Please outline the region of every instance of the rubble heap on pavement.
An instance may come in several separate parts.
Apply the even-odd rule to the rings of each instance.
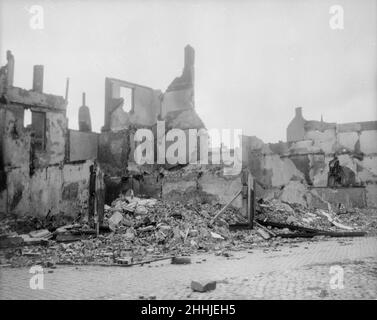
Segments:
[[[73,224],[49,230],[50,239],[42,244],[29,247],[20,247],[21,243],[4,251],[2,264],[9,264],[13,266],[29,265],[39,263],[83,264],[98,263],[110,264],[115,263],[123,263],[124,259],[133,263],[165,257],[189,255],[196,252],[213,252],[220,254],[225,251],[247,248],[252,244],[263,241],[254,230],[229,232],[229,223],[239,222],[243,219],[237,214],[235,209],[229,208],[222,218],[217,219],[213,225],[209,227],[209,221],[221,207],[198,203],[186,204],[167,202],[154,199],[141,199],[136,197],[115,200],[112,205],[105,208],[105,224],[109,230],[98,235],[85,224]],[[25,235],[19,236],[14,232],[2,235],[3,239],[7,236],[13,238],[25,238]]]
[[[141,264],[146,261],[150,261],[172,257],[186,256],[202,252],[211,252],[229,257],[229,251],[249,249],[255,246],[275,246],[284,241],[279,236],[290,232],[289,228],[283,229],[268,228],[276,237],[266,241],[258,228],[234,231],[230,231],[229,224],[245,223],[245,219],[239,214],[238,210],[230,206],[212,225],[210,221],[223,206],[194,201],[190,203],[168,202],[155,199],[144,199],[132,196],[123,196],[113,201],[112,206],[105,206],[105,215],[104,224],[99,235],[84,222],[72,222],[63,226],[64,221],[38,221],[34,218],[27,223],[9,219],[3,220],[0,239],[3,248],[1,260],[2,265],[18,266],[31,265],[38,263],[49,266],[57,264],[85,264],[124,265]],[[256,220],[268,221],[329,231],[344,231],[344,229],[356,231],[376,231],[377,222],[374,215],[363,214],[360,209],[355,213],[347,212],[337,213],[319,209],[311,210],[297,203],[287,203],[274,199],[270,201],[260,199],[257,204]],[[39,226],[39,230],[29,230],[34,226]],[[18,233],[14,230],[23,231],[28,233]]]
[[[329,206],[329,210],[325,210],[313,208],[309,209],[306,207],[297,203],[291,203],[283,202],[277,199],[267,200],[260,199],[258,202],[257,218],[261,220],[268,220],[274,222],[297,226],[301,227],[317,229],[327,231],[366,231],[370,235],[376,232],[377,222],[376,215],[372,212],[373,210],[353,208],[355,209],[341,210],[334,212]],[[288,229],[282,231],[285,232],[289,232]]]

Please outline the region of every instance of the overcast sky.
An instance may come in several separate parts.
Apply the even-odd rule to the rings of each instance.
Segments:
[[[15,57],[15,85],[29,89],[32,85],[32,69],[34,64],[43,64],[45,68],[44,91],[64,96],[66,76],[70,78],[69,103],[67,113],[70,128],[77,129],[77,115],[81,100],[81,92],[86,91],[86,100],[91,110],[92,124],[95,131],[100,131],[104,121],[104,77],[113,77],[164,90],[175,77],[180,75],[183,67],[183,51],[186,44],[192,45],[196,52],[195,72],[196,80],[195,86],[196,110],[208,128],[241,128],[245,134],[258,136],[266,142],[286,141],[286,127],[294,115],[294,108],[301,105],[305,118],[319,120],[322,114],[325,121],[342,122],[377,120],[377,0],[352,0],[220,1],[61,1],[20,1],[0,0],[1,19],[0,32],[1,65],[6,64],[5,51],[10,48]],[[344,30],[334,30],[329,27],[329,8],[336,4],[344,8]],[[32,5],[41,5],[44,10],[44,30],[33,30],[29,24],[32,14],[28,11]]]

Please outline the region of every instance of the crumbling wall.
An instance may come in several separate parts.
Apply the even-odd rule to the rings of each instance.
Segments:
[[[99,136],[97,133],[89,132],[83,132],[75,130],[69,130],[68,134],[69,140],[68,149],[67,151],[70,161],[74,161],[96,159],[98,154],[98,142]]]
[[[139,166],[135,164],[134,153],[137,144],[134,140],[135,130],[141,128],[150,129],[154,135],[154,159],[156,163],[158,146],[164,141],[166,151],[174,141],[166,141],[166,133],[172,129],[180,129],[184,131],[186,142],[189,142],[189,129],[205,129],[204,124],[194,109],[194,49],[190,46],[186,46],[184,53],[184,67],[181,76],[174,79],[164,94],[158,90],[118,79],[106,78],[105,83],[105,123],[99,138],[99,161],[106,175],[105,181],[107,188],[107,203],[121,192],[125,192],[126,189],[132,188],[136,194],[142,194],[147,196],[160,197],[169,193],[167,184],[163,190],[163,179],[158,172],[165,164],[151,166],[151,169],[146,166]],[[121,87],[132,89],[132,108],[127,112],[123,109],[124,101],[121,97]],[[197,136],[197,144],[191,150],[189,143],[186,143],[186,164],[200,152],[200,138]],[[157,130],[158,121],[164,121],[164,127],[161,131]],[[196,186],[196,179],[190,182],[190,177],[186,176],[184,180],[190,185],[194,182]],[[184,190],[186,186],[183,181],[181,186]],[[165,163],[169,168],[169,160]],[[205,134],[200,131],[199,136]],[[168,180],[173,179],[170,175]]]
[[[288,157],[293,160],[298,168],[304,173],[307,183],[315,187],[326,187],[329,170],[329,163],[337,154],[342,171],[343,186],[348,187],[352,187],[363,186],[365,189],[367,206],[373,207],[377,207],[377,195],[376,191],[377,187],[376,175],[377,161],[377,121],[370,121],[338,124],[321,121],[308,121],[303,118],[301,108],[296,108],[296,115],[287,128],[287,141],[288,151],[280,154]],[[309,164],[304,166],[301,160],[305,157],[309,158]]]
[[[111,131],[106,132],[102,132],[99,137],[98,154],[98,160],[106,175],[111,176],[118,176],[120,177],[126,175],[127,167],[131,150],[130,145],[131,135],[132,131],[125,129],[124,130],[115,132]]]
[[[162,102],[162,110],[161,115],[164,119],[168,113],[172,111],[191,109],[195,109],[194,98],[194,74],[195,52],[191,46],[187,45],[184,52],[184,68],[181,76],[174,79],[172,83],[168,87],[163,97]]]
[[[371,141],[377,131],[373,130],[374,126],[369,123],[363,132],[363,126],[359,125],[360,132],[348,131],[354,129],[355,125],[341,125],[341,136],[333,128],[327,129],[323,132],[317,131],[309,131],[306,137],[310,139],[285,143],[281,142],[277,144],[264,144],[262,140],[255,137],[243,137],[243,166],[249,168],[259,184],[264,189],[257,191],[257,196],[266,196],[266,191],[286,186],[291,181],[298,181],[306,185],[321,189],[320,196],[328,192],[324,198],[330,201],[347,202],[343,205],[362,205],[370,207],[376,207],[377,201],[377,155],[374,145]],[[330,191],[325,191],[328,185],[329,163],[334,157],[335,151],[338,156],[344,178],[344,186],[351,189],[338,193],[334,196]],[[360,201],[353,200],[352,190],[356,190],[353,194],[362,195]],[[345,140],[348,135],[354,138],[347,141],[347,146],[339,142]],[[318,123],[310,123],[311,128],[317,128]],[[361,140],[362,136],[370,138]]]
[[[1,193],[1,211],[6,212],[12,212],[16,214],[28,214],[40,216],[44,216],[48,214],[57,214],[61,212],[72,214],[76,214],[84,209],[80,203],[85,202],[86,184],[85,176],[89,176],[88,163],[71,165],[77,169],[69,173],[64,164],[65,146],[66,120],[63,114],[51,112],[46,112],[46,149],[33,153],[31,149],[31,129],[23,127],[24,106],[12,105],[1,105],[3,115],[2,120],[5,124],[2,128],[2,148],[4,162],[7,174],[6,181],[6,187]],[[73,179],[79,185],[75,196],[66,201],[63,190],[65,183]]]
[[[67,126],[68,121],[65,115],[67,102],[63,97],[42,93],[41,68],[37,68],[39,74],[34,76],[33,90],[27,90],[15,87],[11,84],[2,82],[0,88],[0,149],[1,165],[0,212],[11,213],[18,215],[31,215],[43,217],[47,215],[62,214],[75,216],[87,214],[88,200],[88,188],[90,172],[89,167],[95,163],[79,156],[72,160],[68,148],[70,139]],[[24,122],[25,110],[31,110],[32,124],[25,127]],[[0,73],[9,72],[7,66],[2,68]],[[78,141],[72,141],[73,145]],[[93,155],[93,160],[97,157]]]
[[[234,197],[236,193],[240,191],[242,187],[241,178],[241,174],[237,175],[224,175],[222,167],[209,165],[205,166],[190,165],[178,171],[165,172],[164,177],[161,183],[162,187],[162,198],[166,200],[184,202],[196,201],[202,203],[221,204],[225,205]],[[240,196],[231,204],[237,208],[242,208],[242,200]]]
[[[141,127],[146,126],[151,126],[156,122],[157,116],[160,112],[161,106],[160,98],[161,94],[161,90],[155,90],[151,88],[126,81],[109,78],[105,78],[105,124],[102,131],[117,131],[129,128],[131,126]],[[131,110],[127,112],[123,110],[124,100],[121,96],[121,87],[131,89],[132,93]]]
[[[273,152],[267,143],[266,145],[260,138],[252,137],[242,136],[242,143],[243,166],[248,168],[253,176],[264,189],[282,187],[292,180],[304,181],[304,174],[299,170],[297,168],[292,160],[287,157],[283,157],[280,155]]]

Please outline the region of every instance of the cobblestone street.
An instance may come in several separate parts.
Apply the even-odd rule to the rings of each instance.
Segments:
[[[180,299],[377,299],[377,237],[329,239],[286,243],[278,247],[265,249],[261,248],[236,252],[229,258],[207,254],[192,256],[192,265],[172,265],[169,260],[131,267],[58,266],[57,269],[44,269],[44,289],[35,290],[31,289],[29,283],[32,276],[28,268],[1,268],[0,299]],[[194,293],[190,288],[190,282],[195,279],[206,279],[217,280],[217,289],[207,293]],[[343,271],[343,287],[331,288],[331,267]]]

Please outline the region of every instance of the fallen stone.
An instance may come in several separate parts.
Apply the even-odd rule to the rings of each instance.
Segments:
[[[41,255],[40,253],[36,252],[29,251],[26,251],[22,252],[23,257],[24,256],[31,257],[40,257]]]
[[[267,240],[271,238],[270,234],[264,230],[260,228],[258,228],[257,231],[260,236],[264,239]]]
[[[138,205],[135,210],[134,214],[137,215],[146,215],[148,214],[148,210],[145,206],[139,205]]]
[[[23,234],[19,236],[22,237],[22,238],[24,242],[23,244],[26,245],[44,245],[48,243],[48,240],[44,238],[33,238],[28,234]]]
[[[60,227],[55,230],[55,232],[56,234],[63,233],[67,232],[69,229],[65,227],[67,226],[62,226],[64,227]]]
[[[171,262],[171,264],[191,264],[191,259],[187,257],[172,257]]]
[[[131,227],[132,228],[128,228],[126,231],[125,236],[124,234],[125,240],[130,241],[134,239],[135,237],[135,230]]]
[[[216,233],[212,232],[210,232],[212,238],[216,239],[225,240],[223,239],[225,238],[220,235]]]
[[[216,289],[216,281],[196,281],[196,280],[191,282],[191,288],[193,291],[200,292],[207,292]]]
[[[53,262],[49,261],[47,261],[43,263],[43,266],[47,268],[55,269],[56,267],[56,266]]]
[[[297,219],[295,217],[291,216],[290,216],[286,219],[286,223],[289,224],[293,224],[297,223]]]
[[[116,259],[116,263],[125,265],[129,265],[133,263],[133,258],[131,257],[124,257],[122,258],[118,258]]]
[[[138,231],[143,232],[150,231],[154,229],[155,227],[151,225],[149,226],[138,228]]]
[[[58,234],[56,237],[56,241],[59,242],[72,242],[81,240],[81,236],[76,234],[66,233],[68,234]]]
[[[160,225],[162,226],[159,226],[159,229],[162,231],[168,231],[172,229],[171,226],[164,225]]]
[[[38,230],[32,231],[29,233],[30,237],[35,238],[47,238],[52,236],[52,234],[46,229],[41,229],[43,230]]]
[[[123,220],[123,216],[119,211],[115,211],[112,216],[108,219],[109,227],[112,231],[115,231],[117,227],[121,222]]]
[[[192,240],[190,242],[190,246],[196,248],[198,245],[196,241]]]
[[[197,237],[199,234],[198,230],[193,230],[195,229],[189,231],[189,236],[193,237]]]
[[[291,206],[286,203],[284,203],[280,202],[277,206],[278,211],[279,210],[293,214],[294,214],[294,210]]]

